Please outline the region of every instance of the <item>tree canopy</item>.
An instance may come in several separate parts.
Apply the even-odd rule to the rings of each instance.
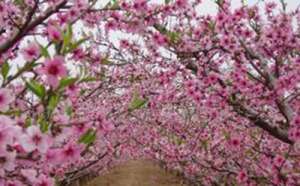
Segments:
[[[163,2],[143,0],[111,0],[106,5],[96,0],[1,0],[0,5],[0,63],[1,67],[0,112],[0,185],[10,186],[33,185],[39,186],[66,185],[86,174],[101,173],[115,164],[128,160],[142,157],[157,160],[167,168],[178,171],[191,185],[300,185],[300,88],[300,13],[298,8],[289,12],[284,1],[263,3],[263,8],[258,4],[248,5],[244,2],[238,8],[232,8],[230,0],[215,0],[218,10],[216,15],[201,14],[202,0],[167,0]]]

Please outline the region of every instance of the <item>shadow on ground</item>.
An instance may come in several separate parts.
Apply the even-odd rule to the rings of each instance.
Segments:
[[[111,169],[108,173],[98,177],[94,179],[86,184],[81,186],[186,186],[181,182],[184,182],[173,174],[165,170],[155,163],[147,160],[133,160],[120,165],[115,167]]]

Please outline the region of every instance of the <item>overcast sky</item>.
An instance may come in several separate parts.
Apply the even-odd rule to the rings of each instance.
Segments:
[[[202,6],[201,7],[201,11],[203,11],[203,13],[208,13],[212,14],[216,12],[216,5],[214,2],[214,0],[202,0],[203,2]],[[300,1],[298,0],[285,0],[285,1],[287,4],[287,9],[290,10],[294,10],[300,3]],[[237,7],[237,6],[241,5],[241,0],[232,0],[231,2],[233,6],[233,7]],[[250,5],[252,5],[258,2],[259,0],[245,0],[246,3]],[[151,2],[156,3],[164,3],[164,0],[151,0]],[[101,4],[103,3],[103,5],[107,4],[107,3],[112,0],[100,0]],[[266,2],[280,2],[280,0],[263,0]],[[262,0],[259,1],[263,2],[262,1]]]
[[[203,0],[203,5],[202,3],[200,11],[204,13],[205,14],[215,14],[217,9],[216,7],[216,3],[215,5],[214,0]],[[296,8],[300,3],[300,1],[298,0],[285,0],[285,1],[287,4],[287,9],[290,10],[295,10]],[[241,4],[241,0],[233,0],[231,1],[232,7],[239,7]],[[258,3],[258,0],[246,0],[245,2],[250,5],[254,5],[254,4]],[[281,2],[278,0],[265,0],[265,2]],[[262,1],[260,1],[259,5],[263,5]],[[159,0],[153,0],[156,1],[161,1]]]
[[[202,14],[208,14],[212,15],[216,14],[217,10],[217,7],[215,3],[213,2],[216,0],[202,0],[203,3],[200,6],[198,10],[199,13]],[[285,0],[285,1],[287,4],[287,9],[290,10],[294,10],[299,6],[300,2],[300,0]],[[14,60],[15,65],[19,65],[23,66],[24,62],[25,62],[22,58],[22,56],[19,56],[18,58]],[[233,8],[238,7],[241,5],[241,0],[232,0],[231,3]],[[98,0],[98,6],[101,7],[105,6],[107,3],[111,1],[112,0]],[[117,41],[123,34],[121,34],[117,32],[117,33],[112,34],[113,40]],[[246,3],[250,5],[252,5],[256,4],[259,0],[245,0]],[[165,0],[150,0],[152,4],[153,3],[164,3]],[[280,0],[263,0],[266,2],[280,2]],[[45,40],[41,38],[37,39],[42,43],[46,42],[42,40]],[[263,8],[262,4],[263,6],[262,0],[259,1],[262,3],[259,3],[260,7]],[[12,71],[16,71],[18,69],[14,67]]]

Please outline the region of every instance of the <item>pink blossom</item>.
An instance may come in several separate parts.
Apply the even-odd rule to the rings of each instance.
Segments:
[[[18,180],[14,180],[12,181],[8,181],[5,186],[24,186],[24,184]],[[0,184],[1,186],[1,182]]]
[[[153,39],[156,44],[160,46],[161,46],[165,45],[168,41],[166,37],[163,35],[157,32],[158,33],[154,33],[153,35]]]
[[[22,169],[21,172],[22,175],[32,183],[36,180],[37,172],[35,169]]]
[[[100,127],[100,131],[101,129],[104,133],[109,132],[113,130],[114,130],[115,127],[112,122],[106,121],[105,121],[101,123],[99,127]]]
[[[63,13],[59,13],[58,16],[58,20],[59,18],[60,25],[64,25],[65,24],[69,21],[69,17],[68,14],[64,13],[63,15]]]
[[[115,30],[117,28],[118,24],[114,21],[108,21],[105,25],[105,29],[107,32],[111,30]]]
[[[55,115],[53,119],[56,123],[61,124],[67,124],[68,123],[70,118],[69,117],[69,116],[64,113],[65,114],[59,114]]]
[[[28,127],[26,131],[27,133],[22,136],[21,139],[22,139],[20,142],[25,151],[30,152],[37,150],[42,153],[45,153],[49,147],[50,145],[50,143],[45,134],[42,134],[42,133],[39,128],[35,125],[31,125],[33,126]]]
[[[9,104],[13,102],[14,98],[11,92],[9,92],[11,91],[5,88],[1,88],[3,89],[0,89],[0,111],[7,111],[9,107]]]
[[[71,137],[73,133],[72,134],[72,129],[69,127],[62,127],[60,132],[57,134],[56,135],[53,141],[55,143],[63,143],[64,141],[68,141],[70,137]]]
[[[85,57],[85,53],[83,49],[82,48],[78,48],[73,51],[73,55],[72,58],[77,61],[81,60]]]
[[[78,134],[76,135],[80,135],[82,134],[88,130],[88,127],[86,123],[82,122],[77,122],[72,124],[72,129],[73,133]]]
[[[0,170],[0,175],[3,175],[4,174],[4,170],[11,171],[13,171],[16,165],[15,164],[16,152],[12,152],[4,151],[2,152],[0,152],[0,160],[1,158],[0,165],[1,169]]]
[[[300,141],[300,127],[291,127],[288,132],[289,138],[292,139],[296,141]]]
[[[34,43],[30,43],[22,52],[25,60],[27,61],[31,61],[38,58],[40,54],[40,49],[38,45],[39,44]]]
[[[58,41],[62,39],[62,36],[60,30],[56,27],[52,25],[49,25],[47,28],[47,33],[50,40],[54,41]]]
[[[184,8],[188,5],[188,1],[186,0],[176,0],[175,2],[176,8]]]
[[[56,165],[60,163],[60,157],[59,150],[57,149],[48,149],[48,150],[45,155],[44,160],[45,164],[46,162],[51,164],[53,165]]]
[[[24,126],[26,122],[26,115],[22,115],[18,117],[15,119],[17,125],[20,126]]]
[[[63,77],[67,75],[67,70],[65,66],[64,65],[64,58],[61,56],[57,56],[52,59],[47,59],[44,64],[42,68],[41,66],[40,72],[46,75],[47,77],[47,83],[54,88],[55,88],[58,86],[59,82],[59,77]]]
[[[55,181],[54,179],[47,176],[43,174],[39,176],[34,183],[33,186],[53,186],[55,185]]]
[[[299,94],[300,66],[299,11],[275,10],[277,3],[267,3],[265,11],[261,12],[261,5],[230,7],[231,0],[218,1],[217,14],[202,16],[197,10],[202,0],[173,0],[164,4],[146,0],[124,0],[107,8],[123,9],[114,11],[106,10],[98,11],[98,6],[87,8],[91,3],[87,0],[75,0],[71,2],[62,0],[37,1],[25,0],[25,4],[36,5],[39,10],[25,29],[19,30],[17,25],[27,9],[16,3],[7,0],[0,2],[0,64],[8,60],[11,64],[21,56],[27,60],[35,60],[39,55],[38,46],[31,43],[23,50],[17,50],[27,40],[33,42],[34,38],[39,39],[42,29],[47,34],[50,55],[65,55],[47,59],[44,64],[27,68],[26,64],[15,70],[11,69],[11,76],[4,80],[3,88],[11,91],[15,100],[6,102],[2,111],[0,98],[0,185],[10,186],[24,184],[41,186],[54,185],[50,175],[61,180],[71,175],[67,172],[79,170],[95,160],[99,161],[86,170],[98,172],[120,162],[137,158],[153,158],[161,162],[169,169],[174,169],[183,175],[193,179],[203,185],[221,184],[254,185],[265,184],[258,178],[263,177],[266,184],[283,185],[296,185],[299,181],[298,175],[300,140]],[[71,45],[65,46],[71,50],[67,55],[60,50],[66,25],[76,19],[80,23],[90,26],[81,28],[70,37]],[[70,73],[79,78],[78,82],[67,87],[63,90],[57,89],[60,80],[68,74],[67,64],[63,60],[68,58],[74,61]],[[41,99],[33,97],[25,81],[33,80],[47,84],[45,96]],[[96,130],[97,138],[93,144],[81,147],[78,141],[85,132],[90,129]],[[60,96],[59,102],[54,112],[48,115],[49,98],[52,92]],[[41,117],[51,124],[46,134],[40,131],[38,122]],[[114,40],[104,32],[111,30],[118,30],[127,34]],[[114,60],[114,65],[102,64],[104,57]],[[147,100],[147,102],[134,98],[131,93],[135,90],[139,92],[138,98]],[[175,37],[180,37],[176,43],[170,41]],[[134,110],[128,109],[128,105],[136,105]],[[41,18],[45,21],[35,22]]]
[[[80,90],[79,86],[75,84],[72,84],[68,86],[66,90],[66,94],[71,97],[76,97],[78,94]]]
[[[265,8],[266,14],[269,14],[276,8],[277,4],[273,2],[268,2],[265,4]]]
[[[300,127],[300,115],[296,115],[298,116],[295,116],[292,122],[294,125],[294,126],[299,127]]]
[[[137,12],[146,11],[147,9],[147,1],[145,0],[135,0],[133,6],[133,7]]]
[[[60,150],[60,154],[61,162],[68,162],[73,161],[71,162],[78,160],[78,159],[80,156],[81,148],[78,146],[79,145],[71,142],[69,143],[63,147],[64,148]]]
[[[123,39],[121,40],[120,41],[120,47],[126,49],[130,46],[130,43],[127,41],[129,40]]]
[[[73,8],[68,11],[68,15],[69,19],[73,20],[75,18],[80,14],[80,10],[77,8]]]
[[[237,178],[237,179],[239,183],[243,183],[247,181],[248,180],[248,176],[246,171],[244,170],[242,170],[238,173]]]
[[[13,142],[14,128],[12,126],[13,122],[9,117],[5,116],[0,116],[0,152],[6,149],[6,145],[14,143]]]
[[[274,159],[272,160],[275,162],[273,162],[275,166],[279,167],[282,166],[285,160],[285,158],[279,155],[276,155]]]
[[[229,144],[232,149],[235,150],[239,149],[241,146],[241,139],[238,137],[231,137],[230,141],[229,139]]]

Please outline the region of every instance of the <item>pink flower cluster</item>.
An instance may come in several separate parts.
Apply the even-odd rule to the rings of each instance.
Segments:
[[[147,158],[160,162],[164,167],[178,172],[186,181],[195,185],[282,185],[292,186],[299,185],[300,125],[299,73],[300,69],[300,38],[299,34],[300,14],[298,9],[290,13],[283,4],[266,2],[263,11],[260,4],[233,7],[230,0],[215,1],[218,8],[216,15],[203,15],[197,10],[204,2],[200,1],[176,0],[163,2],[140,0],[129,1],[125,0],[112,1],[102,8],[98,4],[88,0],[14,1],[5,0],[0,2],[0,133],[0,185],[34,185],[41,186],[66,185],[84,176],[102,173],[114,165],[130,159]],[[22,58],[20,64],[14,63]],[[112,35],[121,33],[117,38]],[[79,29],[80,24],[86,26]]]

